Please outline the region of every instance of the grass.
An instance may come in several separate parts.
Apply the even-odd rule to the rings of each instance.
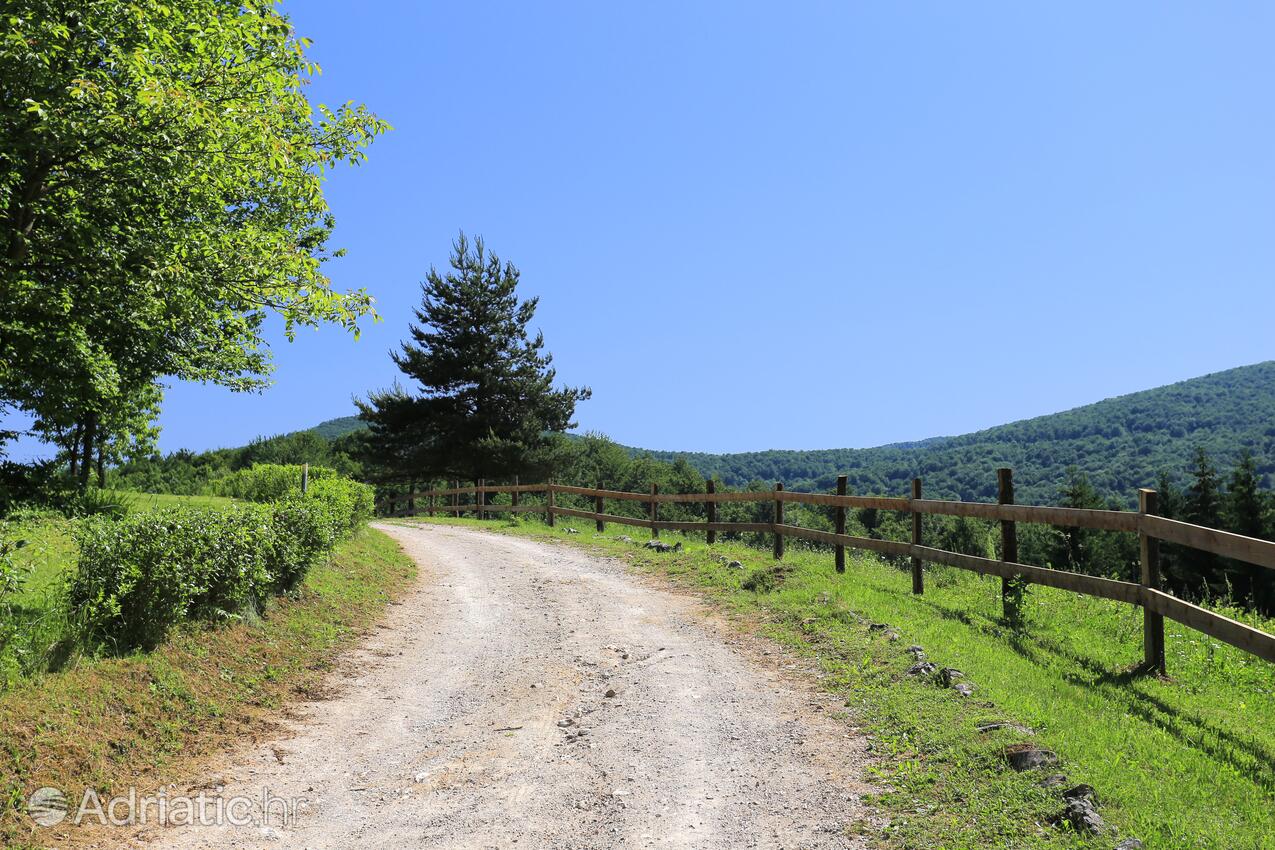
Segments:
[[[133,510],[155,510],[171,507],[185,507],[218,508],[233,504],[236,500],[228,497],[201,495],[186,496],[166,494],[158,494],[130,493],[129,497],[132,503],[129,507]]]
[[[796,650],[817,657],[827,686],[843,696],[854,720],[871,733],[885,792],[872,801],[890,821],[886,829],[863,825],[886,848],[964,848],[1113,847],[1121,837],[1140,837],[1149,848],[1255,850],[1275,849],[1275,667],[1171,622],[1167,623],[1168,680],[1131,673],[1141,653],[1141,613],[1129,606],[1042,587],[1029,589],[1026,626],[1017,632],[1001,624],[999,581],[944,567],[928,570],[925,596],[912,596],[909,573],[869,556],[851,557],[844,577],[833,572],[831,552],[789,551],[783,574],[773,574],[771,554],[729,543],[712,547],[683,536],[684,552],[662,555],[640,548],[640,532],[628,530],[635,543],[617,541],[626,529],[611,527],[599,538],[585,521],[561,522],[555,531],[534,520],[517,524],[488,520],[483,527],[590,548],[702,592],[755,628]],[[1003,764],[1003,747],[1028,740],[1057,752],[1070,783],[1090,783],[1097,791],[1103,816],[1120,831],[1089,841],[1048,823],[1062,808],[1058,792],[1040,786],[1041,773],[1014,773]],[[933,662],[962,670],[976,689],[971,699],[905,673],[912,659],[904,647],[920,643]],[[1009,729],[980,735],[977,723],[1010,720],[1033,728],[1033,738]],[[902,635],[893,643],[869,623],[887,623]],[[741,560],[746,569],[728,569],[728,559]],[[748,582],[770,592],[751,592],[740,587]]]
[[[60,667],[68,661],[67,655],[70,650],[63,639],[72,628],[65,607],[58,604],[64,578],[74,569],[77,551],[72,532],[72,521],[53,511],[20,512],[18,519],[2,522],[0,529],[6,538],[24,541],[24,546],[12,554],[15,564],[25,573],[22,587],[13,599],[12,615],[18,624],[19,632],[15,640],[18,650],[10,663],[0,664],[0,692],[16,677],[21,678],[37,671]],[[231,499],[212,496],[184,496],[139,494],[109,491],[113,496],[118,494],[129,511],[151,511],[166,507],[185,506],[215,508],[234,503]]]
[[[58,583],[59,579],[73,568],[76,550],[70,531],[70,522],[60,516],[50,515],[9,524],[5,531],[7,537],[25,541],[25,545],[14,553],[13,558],[16,564],[27,572],[23,588],[18,598],[20,605],[39,605]]]
[[[117,658],[80,661],[68,669],[22,681],[0,696],[0,844],[8,849],[42,846],[50,837],[38,834],[22,808],[29,793],[42,786],[60,787],[76,799],[85,787],[95,787],[101,795],[131,785],[151,790],[213,753],[268,731],[278,709],[290,699],[319,696],[323,677],[335,653],[378,618],[389,600],[411,583],[416,567],[387,535],[365,528],[339,546],[330,562],[312,569],[295,598],[276,599],[257,622],[218,627],[192,623],[181,628],[156,651]],[[46,571],[52,571],[64,552],[57,533],[49,539]]]

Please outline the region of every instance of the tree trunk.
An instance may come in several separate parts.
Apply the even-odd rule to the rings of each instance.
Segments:
[[[69,467],[71,479],[76,480],[78,475],[80,444],[83,425],[78,423],[73,430],[68,450],[70,457]]]
[[[97,413],[90,413],[85,420],[82,437],[82,451],[78,485],[81,493],[86,492],[88,486],[93,463],[93,450],[96,442],[98,418]]]
[[[99,488],[105,489],[106,484],[104,454],[104,440],[100,438],[97,442],[97,448],[96,463],[98,483]]]

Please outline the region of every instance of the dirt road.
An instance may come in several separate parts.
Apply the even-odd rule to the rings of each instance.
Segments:
[[[286,738],[244,752],[202,782],[228,798],[239,795],[259,801],[264,787],[276,798],[298,800],[295,822],[281,826],[276,804],[271,825],[151,828],[139,837],[141,846],[160,848],[621,848],[845,848],[862,846],[848,831],[861,817],[863,742],[833,716],[838,703],[804,688],[754,641],[738,640],[711,624],[696,601],[655,588],[616,563],[555,546],[461,528],[382,526],[423,566],[419,585],[345,664],[333,699],[306,705]]]

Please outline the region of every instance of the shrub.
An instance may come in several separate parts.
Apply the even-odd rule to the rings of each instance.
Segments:
[[[163,640],[171,626],[187,618],[226,619],[259,608],[273,588],[270,554],[276,533],[269,510],[258,506],[237,506],[222,511],[178,508],[114,519],[99,516],[83,520],[75,532],[80,551],[77,570],[69,589],[69,602],[91,638],[119,650],[153,647]]]
[[[221,508],[177,508],[113,518],[106,515],[89,517],[79,523],[76,534],[80,549],[77,572],[70,585],[69,601],[91,640],[119,651],[155,647],[172,626],[188,618],[220,620],[261,609],[269,595],[293,590],[317,561],[373,514],[372,487],[344,479],[323,477],[313,482],[304,497],[297,490],[265,505],[245,504]],[[260,493],[282,478],[276,466],[255,480],[265,483]]]
[[[87,518],[77,528],[75,536],[80,550],[76,574],[69,589],[70,606],[78,612],[90,638],[111,644],[117,650],[154,647],[163,639],[170,627],[186,617],[196,596],[204,590],[205,580],[200,574],[199,514],[192,511],[176,509],[113,520],[105,516]]]
[[[267,554],[268,571],[271,577],[271,589],[275,594],[293,590],[301,582],[308,571],[324,553],[328,552],[337,539],[333,533],[331,521],[321,502],[294,496],[277,502],[270,506],[273,534]]]
[[[348,536],[360,525],[374,515],[375,505],[375,492],[373,487],[346,478],[323,478],[310,484],[306,496],[307,500],[316,500],[324,504],[336,538]]]
[[[254,502],[273,502],[301,492],[301,485],[303,470],[302,465],[288,465],[263,463],[239,470],[218,481],[216,486],[217,494]],[[339,476],[334,470],[325,467],[311,466],[307,477],[311,485],[324,480],[335,479]]]
[[[69,516],[91,516],[104,514],[120,518],[132,510],[137,500],[137,495],[118,490],[90,487],[83,492],[76,494],[68,500],[66,512]]]

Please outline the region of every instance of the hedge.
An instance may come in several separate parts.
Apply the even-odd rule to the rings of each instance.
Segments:
[[[214,494],[255,502],[271,502],[300,494],[303,469],[302,465],[287,465],[263,463],[254,465],[250,468],[238,470],[216,482]],[[336,471],[327,467],[311,466],[308,473],[308,479],[311,485],[325,480],[342,480]]]
[[[298,490],[266,504],[239,504],[224,508],[175,508],[119,518],[91,517],[80,523],[76,531],[79,553],[77,570],[69,589],[70,607],[85,630],[85,638],[115,651],[152,648],[162,641],[172,626],[189,618],[219,620],[261,611],[267,598],[296,588],[313,565],[372,515],[373,488],[347,479],[319,477],[302,496]],[[279,477],[273,469],[256,479],[267,482]]]

